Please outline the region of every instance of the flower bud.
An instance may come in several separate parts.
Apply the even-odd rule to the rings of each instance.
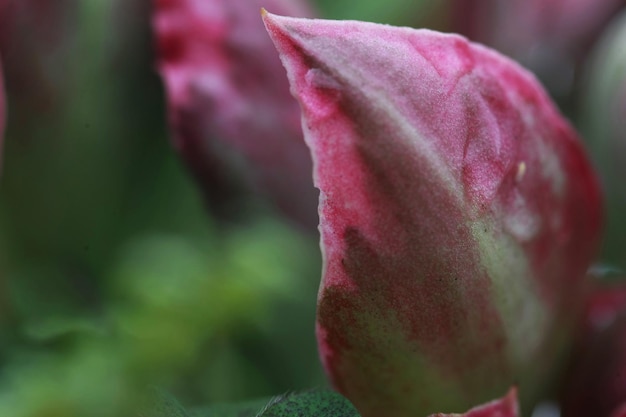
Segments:
[[[271,0],[266,2],[245,0],[156,0],[153,23],[158,45],[158,67],[166,87],[170,122],[176,146],[205,190],[211,202],[222,195],[226,200],[236,198],[242,183],[268,195],[282,212],[301,223],[314,228],[317,220],[315,209],[317,194],[311,181],[312,165],[310,155],[303,141],[298,104],[291,95],[278,56],[259,19],[261,4],[289,14],[310,15],[303,0]]]
[[[319,210],[324,269],[318,300],[317,335],[322,362],[335,387],[355,404],[364,417],[409,417],[450,410],[458,412],[494,398],[513,384],[518,384],[522,400],[532,399],[543,387],[571,331],[574,314],[582,308],[586,270],[597,249],[601,219],[601,198],[597,182],[577,137],[530,73],[493,51],[455,35],[359,22],[298,19],[265,14],[265,23],[285,65],[292,88],[302,107],[305,137],[314,157],[314,180],[321,193]]]

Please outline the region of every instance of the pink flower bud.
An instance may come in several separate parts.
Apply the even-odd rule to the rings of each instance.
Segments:
[[[280,53],[294,92],[302,107],[305,138],[313,153],[315,182],[320,191],[320,227],[325,266],[319,295],[317,333],[322,362],[335,387],[354,403],[364,417],[410,417],[441,411],[459,411],[489,400],[516,383],[523,399],[530,400],[543,388],[580,309],[586,284],[585,272],[597,249],[601,219],[601,198],[597,182],[574,131],[560,115],[534,77],[509,59],[459,36],[359,22],[298,19],[265,14],[265,24]]]
[[[517,393],[516,389],[511,389],[505,397],[495,400],[483,405],[476,407],[461,415],[457,414],[448,414],[438,413],[431,416],[432,417],[519,417],[519,408],[517,398]]]
[[[176,146],[211,198],[215,198],[215,188],[232,187],[232,176],[237,174],[243,182],[268,194],[281,210],[301,223],[314,227],[317,222],[315,207],[317,193],[311,181],[312,162],[302,137],[299,108],[292,96],[277,54],[263,27],[259,14],[261,6],[274,7],[282,12],[306,15],[310,13],[303,0],[272,0],[263,2],[259,0],[156,0],[153,24],[158,43],[159,57],[158,67],[165,83],[169,108],[169,117]]]

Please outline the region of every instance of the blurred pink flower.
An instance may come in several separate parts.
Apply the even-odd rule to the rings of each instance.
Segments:
[[[619,408],[613,413],[611,417],[626,417],[626,404],[625,404]]]
[[[291,95],[277,54],[265,32],[259,16],[261,6],[271,7],[283,13],[306,16],[311,14],[303,0],[213,0],[156,0],[153,23],[159,52],[158,67],[166,87],[169,116],[175,146],[204,187],[210,201],[220,198],[220,189],[228,193],[242,181],[268,194],[278,208],[300,223],[314,229],[317,223],[316,204],[317,194],[311,181],[312,163],[302,137],[299,108]],[[238,180],[233,181],[233,175],[239,175]]]
[[[491,46],[521,62],[540,76],[554,94],[566,94],[571,89],[576,67],[581,61],[606,24],[624,4],[623,0],[452,0],[453,24],[452,30],[463,34],[474,40]]]
[[[559,113],[534,77],[515,63],[486,48],[458,36],[359,22],[298,19],[267,14],[264,22],[282,57],[293,91],[302,106],[304,135],[315,159],[315,185],[321,190],[320,210],[324,271],[318,302],[318,340],[323,364],[335,387],[355,404],[364,417],[409,417],[445,410],[461,410],[492,399],[513,384],[519,384],[522,400],[530,403],[543,391],[582,310],[587,284],[585,273],[597,251],[602,213],[600,189],[575,132]]]
[[[599,290],[589,299],[579,343],[572,359],[571,371],[567,378],[563,392],[562,417],[617,417],[626,411],[626,286],[613,285]]]

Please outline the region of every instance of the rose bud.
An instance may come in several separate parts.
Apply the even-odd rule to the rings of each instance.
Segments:
[[[626,11],[612,24],[594,52],[587,78],[586,92],[581,101],[583,118],[584,134],[594,162],[601,177],[607,198],[607,223],[603,254],[605,262],[626,269],[626,194],[624,183],[626,175]]]
[[[305,138],[313,153],[315,185],[321,190],[319,210],[324,269],[318,300],[317,335],[322,362],[336,389],[350,399],[364,417],[409,417],[444,411],[459,412],[497,397],[509,387],[518,384],[522,402],[532,403],[549,379],[582,306],[586,284],[585,273],[597,249],[601,223],[601,197],[597,181],[575,132],[559,113],[534,77],[515,63],[493,51],[455,35],[360,22],[298,19],[265,14],[265,23],[285,65],[292,88],[302,107]]]
[[[158,49],[158,67],[165,84],[174,143],[203,187],[211,204],[219,206],[239,197],[240,188],[259,190],[267,194],[281,211],[302,224],[314,228],[318,220],[315,208],[318,197],[311,180],[312,165],[310,155],[303,141],[298,104],[291,95],[279,58],[259,19],[261,4],[283,12],[305,15],[311,14],[302,0],[272,0],[263,2],[246,0],[156,0],[153,23]]]

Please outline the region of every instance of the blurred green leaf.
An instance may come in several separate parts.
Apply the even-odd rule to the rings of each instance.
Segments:
[[[148,405],[146,406],[147,410],[139,413],[139,417],[190,417],[190,414],[185,409],[173,396],[166,392],[157,388],[152,388],[148,396]]]
[[[582,112],[580,121],[588,149],[602,181],[605,195],[606,226],[602,257],[602,261],[614,267],[626,269],[626,188],[623,183],[626,173],[626,121],[624,117],[626,106],[626,10],[615,19],[607,29],[595,48],[587,66],[586,83],[580,103]]]
[[[261,409],[268,403],[268,399],[263,399],[261,400],[256,400],[233,404],[219,404],[190,410],[190,417],[256,417]]]
[[[28,323],[24,327],[24,333],[29,339],[37,341],[50,341],[73,336],[88,335],[104,335],[104,329],[92,320],[80,316],[71,317],[58,317],[46,318],[37,322]]]
[[[150,389],[146,411],[140,412],[139,417],[256,417],[259,413],[272,399],[260,399],[256,400],[230,404],[218,404],[189,410],[187,410],[170,394],[158,388]]]

